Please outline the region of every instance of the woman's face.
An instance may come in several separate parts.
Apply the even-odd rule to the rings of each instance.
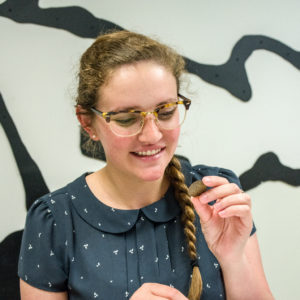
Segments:
[[[115,174],[144,181],[150,181],[162,179],[165,170],[175,151],[179,137],[180,129],[168,130],[162,130],[157,127],[152,114],[146,117],[143,128],[137,135],[129,137],[121,137],[114,134],[109,127],[109,124],[101,117],[94,118],[93,124],[93,128],[97,136],[100,140],[105,151],[107,162],[107,170]],[[177,98],[177,87],[175,78],[167,69],[153,62],[137,62],[139,63],[122,66],[115,70],[105,85],[100,88],[99,93],[101,99],[95,107],[104,112],[124,110],[128,108],[132,108],[143,111],[152,111],[160,104],[164,102],[170,102]],[[151,151],[151,155],[145,155],[146,151]]]

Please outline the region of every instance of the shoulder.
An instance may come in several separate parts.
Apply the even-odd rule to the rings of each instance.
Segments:
[[[29,222],[33,222],[37,224],[44,223],[48,224],[53,223],[54,224],[57,219],[61,219],[61,215],[66,211],[69,210],[69,198],[65,191],[67,189],[63,188],[51,193],[47,194],[41,197],[34,202],[27,213],[26,224]]]
[[[73,181],[62,187],[50,193],[44,195],[35,201],[28,211],[28,216],[34,212],[46,212],[51,215],[55,218],[60,218],[62,214],[66,215],[71,208],[71,204],[73,199],[74,199],[73,192],[82,181],[84,181],[85,173]]]
[[[66,186],[52,193],[49,193],[41,197],[35,201],[27,212],[26,221],[24,232],[24,236],[30,237],[38,235],[39,238],[43,234],[52,235],[57,231],[56,238],[60,238],[62,231],[58,229],[64,228],[65,224],[61,221],[65,219],[61,217],[65,212],[69,211],[70,202],[67,194],[66,193]]]
[[[24,236],[30,239],[34,236],[46,235],[62,243],[66,237],[72,230],[73,211],[72,202],[72,189],[77,180],[53,192],[46,194],[35,201],[30,208],[27,214],[24,233]]]

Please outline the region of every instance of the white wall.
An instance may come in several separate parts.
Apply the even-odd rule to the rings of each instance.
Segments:
[[[1,46],[0,51],[0,90],[10,113],[29,152],[40,168],[48,185],[51,190],[58,188],[87,170],[94,170],[102,166],[98,161],[81,156],[79,145],[79,131],[72,104],[76,88],[75,78],[79,56],[93,40],[77,37],[65,31],[28,24],[18,24],[10,20],[0,17]],[[183,128],[178,153],[188,156],[194,164],[201,163],[226,167],[234,170],[238,175],[250,168],[259,156],[268,151],[276,152],[283,164],[295,168],[300,168],[300,117],[300,95],[299,91],[300,71],[277,55],[260,49],[247,60],[246,67],[253,93],[250,103],[243,103],[224,90],[205,82],[195,75],[188,75],[189,87],[183,93],[192,98],[193,102],[188,120]],[[40,7],[78,5],[84,7],[96,16],[116,23],[124,28],[155,36],[178,50],[182,54],[201,63],[210,64],[220,64],[226,61],[234,45],[243,35],[262,34],[278,40],[299,51],[300,47],[300,2],[296,0],[278,1],[233,1],[201,1],[197,0],[183,1],[159,0],[145,1],[138,0],[124,1],[120,0],[82,1],[40,0]],[[293,187],[280,182],[267,182],[248,192],[252,196],[254,218],[257,228],[266,274],[276,299],[297,299],[300,262],[300,187]],[[2,127],[0,127],[0,217],[1,223],[0,240],[13,231],[23,228],[25,216],[25,198],[22,183],[11,151]]]

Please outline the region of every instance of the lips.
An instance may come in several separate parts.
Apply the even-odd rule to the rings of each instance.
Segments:
[[[155,149],[144,151],[133,152],[133,154],[137,155],[138,156],[145,157],[149,156],[153,156],[157,154],[163,150],[163,148],[157,148],[159,149]]]

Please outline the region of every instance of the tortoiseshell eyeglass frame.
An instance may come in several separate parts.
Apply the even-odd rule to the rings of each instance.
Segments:
[[[184,105],[186,110],[188,110],[191,104],[191,100],[180,94],[178,94],[178,96],[179,100],[174,102],[167,103],[159,106],[153,111],[147,112],[136,110],[130,110],[132,109],[127,110],[114,112],[115,111],[107,112],[103,112],[93,107],[89,109],[106,120],[105,121],[109,123],[111,119],[111,116],[114,115],[121,113],[138,113],[145,117],[149,114],[154,114],[155,118],[157,118],[159,111],[162,109],[173,106],[173,105],[182,104]]]

